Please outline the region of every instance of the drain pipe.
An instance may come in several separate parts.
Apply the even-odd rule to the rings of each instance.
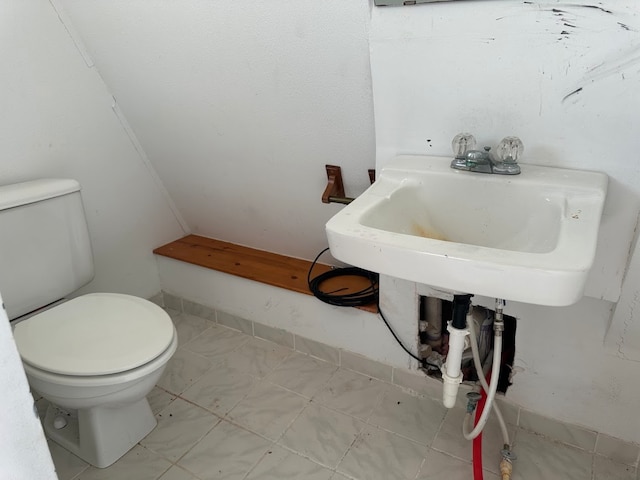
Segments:
[[[467,325],[467,315],[469,311],[471,295],[454,295],[453,304],[453,316],[452,321],[448,323],[449,339],[449,348],[446,362],[444,366],[442,375],[443,385],[443,403],[446,408],[454,408],[460,383],[462,382],[463,376],[461,369],[462,354],[465,348],[465,337],[470,334]]]
[[[425,330],[427,343],[431,346],[431,348],[439,352],[442,344],[442,300],[435,297],[426,297],[426,315],[427,325]]]

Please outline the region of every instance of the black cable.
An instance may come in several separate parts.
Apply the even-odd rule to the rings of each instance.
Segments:
[[[426,365],[430,365],[426,359],[420,358],[411,352],[401,341],[395,333],[383,314],[381,310],[378,301],[377,303],[378,313],[391,333],[394,338],[404,351],[408,354],[413,358],[418,361],[426,368]]]
[[[326,248],[318,254],[312,263],[307,276],[308,285],[310,290],[316,298],[326,303],[336,306],[355,307],[369,305],[375,302],[378,313],[396,341],[406,353],[419,362],[424,369],[428,366],[437,366],[430,363],[425,359],[420,358],[409,350],[402,342],[391,327],[381,310],[379,302],[378,274],[376,273],[355,267],[334,268],[311,279],[311,273],[321,255],[322,255],[330,249]],[[330,292],[325,292],[321,290],[322,283],[332,278],[340,277],[341,276],[358,276],[366,278],[370,281],[370,286],[366,288],[356,292],[345,294],[336,294],[341,290]]]
[[[322,254],[330,249],[326,248],[315,258],[309,270],[307,278],[309,289],[317,298],[326,303],[337,306],[355,307],[367,305],[377,302],[378,294],[378,276],[376,273],[355,267],[335,268],[319,275],[311,279],[311,273],[319,258]],[[326,292],[321,289],[322,284],[326,281],[341,276],[356,276],[365,278],[369,281],[370,285],[363,289],[355,292],[343,294],[336,293],[344,289],[330,292]]]

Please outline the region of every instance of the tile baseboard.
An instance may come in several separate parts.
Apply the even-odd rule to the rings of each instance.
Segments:
[[[270,326],[233,315],[162,291],[150,300],[165,308],[205,318],[218,324],[277,344],[336,365],[397,386],[415,395],[436,399],[440,399],[442,394],[442,385],[439,381],[429,377],[421,372],[391,366],[351,351],[322,343],[312,339],[291,333],[284,329]],[[498,401],[505,420],[513,426],[590,453],[606,456],[620,463],[636,467],[640,456],[640,446],[632,442],[628,442],[580,426],[567,423],[529,411],[501,397]]]

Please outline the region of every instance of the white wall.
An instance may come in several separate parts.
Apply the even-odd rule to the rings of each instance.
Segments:
[[[7,184],[41,177],[71,177],[80,181],[95,256],[96,278],[83,291],[103,290],[129,293],[147,297],[157,293],[160,288],[157,270],[152,253],[153,248],[181,236],[183,232],[161,184],[145,161],[144,154],[137,150],[114,111],[112,96],[95,69],[88,66],[50,3],[44,0],[23,2],[17,0],[0,2],[0,99],[0,141],[3,150],[0,162],[0,184]]]
[[[0,140],[3,149],[0,164],[0,185],[44,177],[69,177],[78,179],[83,187],[82,193],[94,250],[97,277],[84,291],[106,290],[149,296],[160,290],[158,271],[152,253],[153,248],[181,235],[183,231],[155,174],[144,162],[144,154],[138,151],[112,108],[113,99],[96,71],[88,66],[49,2],[45,0],[7,0],[0,3]],[[56,479],[54,468],[40,424],[33,408],[33,401],[4,310],[0,308],[0,381],[4,394],[0,396],[0,469],[3,480]]]
[[[587,285],[586,298],[569,308],[548,308],[508,302],[505,312],[518,318],[514,384],[507,394],[510,399],[534,411],[636,442],[640,441],[640,433],[631,418],[635,418],[640,389],[640,369],[637,363],[622,358],[613,348],[603,346],[614,304],[619,299],[640,206],[640,138],[637,134],[640,78],[637,32],[640,28],[640,8],[635,1],[604,1],[590,6],[580,2],[538,2],[504,1],[458,2],[372,10],[371,59],[375,110],[377,166],[381,167],[396,153],[450,154],[452,137],[463,130],[473,132],[481,145],[495,146],[503,136],[518,134],[526,146],[523,162],[605,171],[610,177],[609,192],[602,223],[596,260]],[[628,347],[640,344],[640,328],[618,329],[617,341]],[[632,310],[637,302],[637,286],[626,284],[624,306]],[[475,298],[477,302],[493,308],[491,299]]]
[[[194,233],[299,257],[310,258],[326,246],[323,225],[341,207],[322,204],[319,199],[326,184],[325,164],[342,164],[348,195],[356,195],[368,185],[367,169],[374,167],[373,121],[367,35],[368,8],[367,1],[319,0],[184,2],[105,0],[94,1],[60,0],[105,81],[109,85],[172,197]]]
[[[2,411],[0,418],[0,429],[3,433],[0,437],[0,467],[3,480],[17,480],[30,479],[53,480],[57,478],[41,425],[35,409],[34,404],[17,349],[14,343],[10,325],[0,297],[0,366],[0,382],[4,393],[0,400],[0,407]]]
[[[630,440],[640,441],[640,435],[634,427],[635,401],[640,394],[637,364],[610,355],[603,345],[613,303],[618,299],[639,208],[637,112],[638,108],[638,8],[633,0],[606,1],[589,8],[576,1],[524,3],[516,0],[460,2],[374,10],[371,35],[367,2],[302,0],[282,2],[146,2],[61,0],[63,6],[170,193],[194,232],[308,259],[325,244],[323,222],[340,207],[321,205],[318,199],[324,185],[324,163],[344,165],[348,193],[355,194],[366,186],[366,168],[373,166],[374,138],[368,47],[369,35],[373,63],[378,167],[396,152],[449,154],[451,138],[462,129],[474,132],[480,142],[495,145],[504,135],[517,134],[525,141],[526,161],[577,168],[604,170],[611,178],[598,255],[587,293],[593,297],[561,310],[508,303],[506,310],[520,317],[515,384],[508,396],[530,409]],[[213,300],[242,312],[244,286]],[[394,344],[376,332],[377,358],[397,359]],[[292,311],[273,319],[275,326],[297,325],[301,318]],[[339,341],[355,345],[354,351],[368,350],[353,332]],[[415,287],[398,287],[397,298],[406,298]],[[335,332],[317,332],[320,342],[339,334]],[[365,332],[375,328],[359,321]]]

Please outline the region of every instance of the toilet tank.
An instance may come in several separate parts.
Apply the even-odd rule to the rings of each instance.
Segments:
[[[64,297],[89,282],[94,275],[92,254],[87,226],[80,194],[80,186],[77,181],[69,179],[43,179],[0,187],[0,289],[9,318],[13,319],[47,305]]]

